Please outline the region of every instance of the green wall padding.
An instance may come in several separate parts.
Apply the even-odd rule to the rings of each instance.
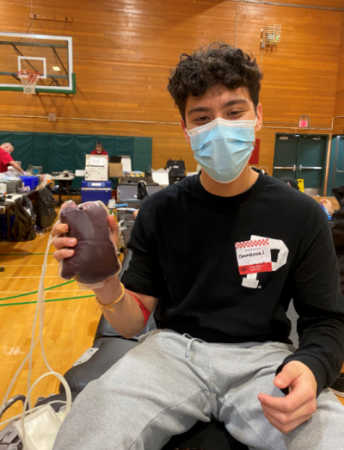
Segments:
[[[144,167],[145,170],[149,170],[152,165],[152,141],[148,139],[144,140],[135,137],[133,140],[134,144],[133,155],[133,170],[143,170],[141,167]]]
[[[54,135],[50,134],[40,134],[36,133],[34,135],[33,146],[34,144],[33,155],[33,162],[30,164],[37,166],[43,166],[43,173],[50,173],[53,171],[54,161]]]
[[[0,131],[0,145],[7,142],[11,143],[13,146],[12,139],[12,132]]]
[[[25,171],[29,164],[33,164],[34,157],[33,144],[33,133],[13,133],[12,140],[12,144],[15,149],[17,149],[17,152],[12,154],[13,159],[17,161],[21,161],[21,166]]]
[[[55,135],[54,140],[54,156],[53,171],[59,171],[68,170],[75,171],[75,160],[74,155],[75,151],[74,146],[74,135]]]
[[[114,143],[115,151],[115,155],[118,156],[129,156],[131,157],[132,165],[132,170],[136,170],[138,169],[134,169],[134,157],[133,159],[134,151],[134,138],[120,137],[116,137]],[[140,169],[143,170],[147,170],[145,169]]]
[[[28,133],[0,131],[0,144],[4,142],[11,142],[15,149],[12,155],[15,160],[22,162],[23,169],[26,170],[29,165],[43,166],[43,173],[49,173],[56,171],[70,170],[74,171],[78,169],[83,170],[85,167],[85,155],[91,153],[95,148],[96,142],[101,142],[104,148],[110,156],[119,155],[126,155],[131,157],[132,163],[132,170],[140,171],[144,171],[149,169],[152,163],[152,138],[146,137],[104,136],[106,135],[84,135],[41,133]],[[77,188],[81,186],[82,178],[76,178],[73,183],[73,187]]]
[[[90,153],[94,150],[95,146],[95,139],[90,139],[89,136],[80,135],[76,135],[74,138],[74,164],[77,169],[84,168],[85,162],[85,155]],[[84,178],[78,177],[74,179],[72,186],[74,188],[81,188],[81,182]]]

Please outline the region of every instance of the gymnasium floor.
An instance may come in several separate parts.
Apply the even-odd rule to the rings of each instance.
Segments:
[[[23,295],[38,289],[39,282],[44,255],[49,235],[38,235],[34,241],[9,243],[5,242],[0,242],[0,266],[6,268],[0,275],[0,359],[1,363],[0,378],[0,399],[2,400],[15,373],[29,350],[31,334],[35,308],[36,294]],[[81,291],[75,282],[66,283],[58,277],[58,265],[52,256],[53,248],[51,247],[48,259],[48,265],[45,281],[45,288],[54,288],[46,291],[45,324],[43,334],[45,348],[49,364],[55,371],[64,374],[81,355],[91,346],[100,315],[93,297],[92,291]],[[34,403],[38,397],[58,393],[59,381],[52,376],[43,379],[33,392],[32,399]],[[34,352],[32,378],[33,382],[48,371],[44,364],[38,347]],[[26,394],[28,369],[27,364],[11,390],[11,396],[18,394]],[[21,412],[22,405],[18,403],[3,416],[2,421]],[[344,406],[344,398],[340,399]]]

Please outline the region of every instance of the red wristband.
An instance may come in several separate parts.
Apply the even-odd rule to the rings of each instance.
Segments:
[[[145,327],[151,314],[151,312],[141,303],[137,297],[130,292],[126,290],[127,293],[132,296],[139,305],[143,313],[144,319],[144,325]]]

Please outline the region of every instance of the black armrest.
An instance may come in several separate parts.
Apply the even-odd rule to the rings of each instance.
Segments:
[[[99,350],[87,361],[77,366],[73,367],[66,372],[64,376],[72,391],[77,392],[81,392],[89,382],[99,378],[123,356],[131,349],[137,345],[137,342],[131,340],[121,339],[104,338],[96,340],[94,347],[99,348]],[[59,389],[60,394],[64,392],[64,388],[62,384],[60,384]]]
[[[162,450],[180,450],[184,449],[193,450],[211,449],[212,450],[248,450],[248,447],[234,439],[226,430],[223,424],[213,419],[210,423],[198,422],[188,431],[180,435],[173,436],[169,442],[164,446]]]

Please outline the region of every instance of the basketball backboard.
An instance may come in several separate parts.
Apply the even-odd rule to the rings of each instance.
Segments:
[[[65,94],[72,94],[76,93],[75,75],[73,72],[73,56],[72,37],[45,35],[0,32],[0,90],[5,90],[22,91],[23,87],[18,76],[18,70],[39,71],[42,75],[36,87],[36,92],[58,93]]]

